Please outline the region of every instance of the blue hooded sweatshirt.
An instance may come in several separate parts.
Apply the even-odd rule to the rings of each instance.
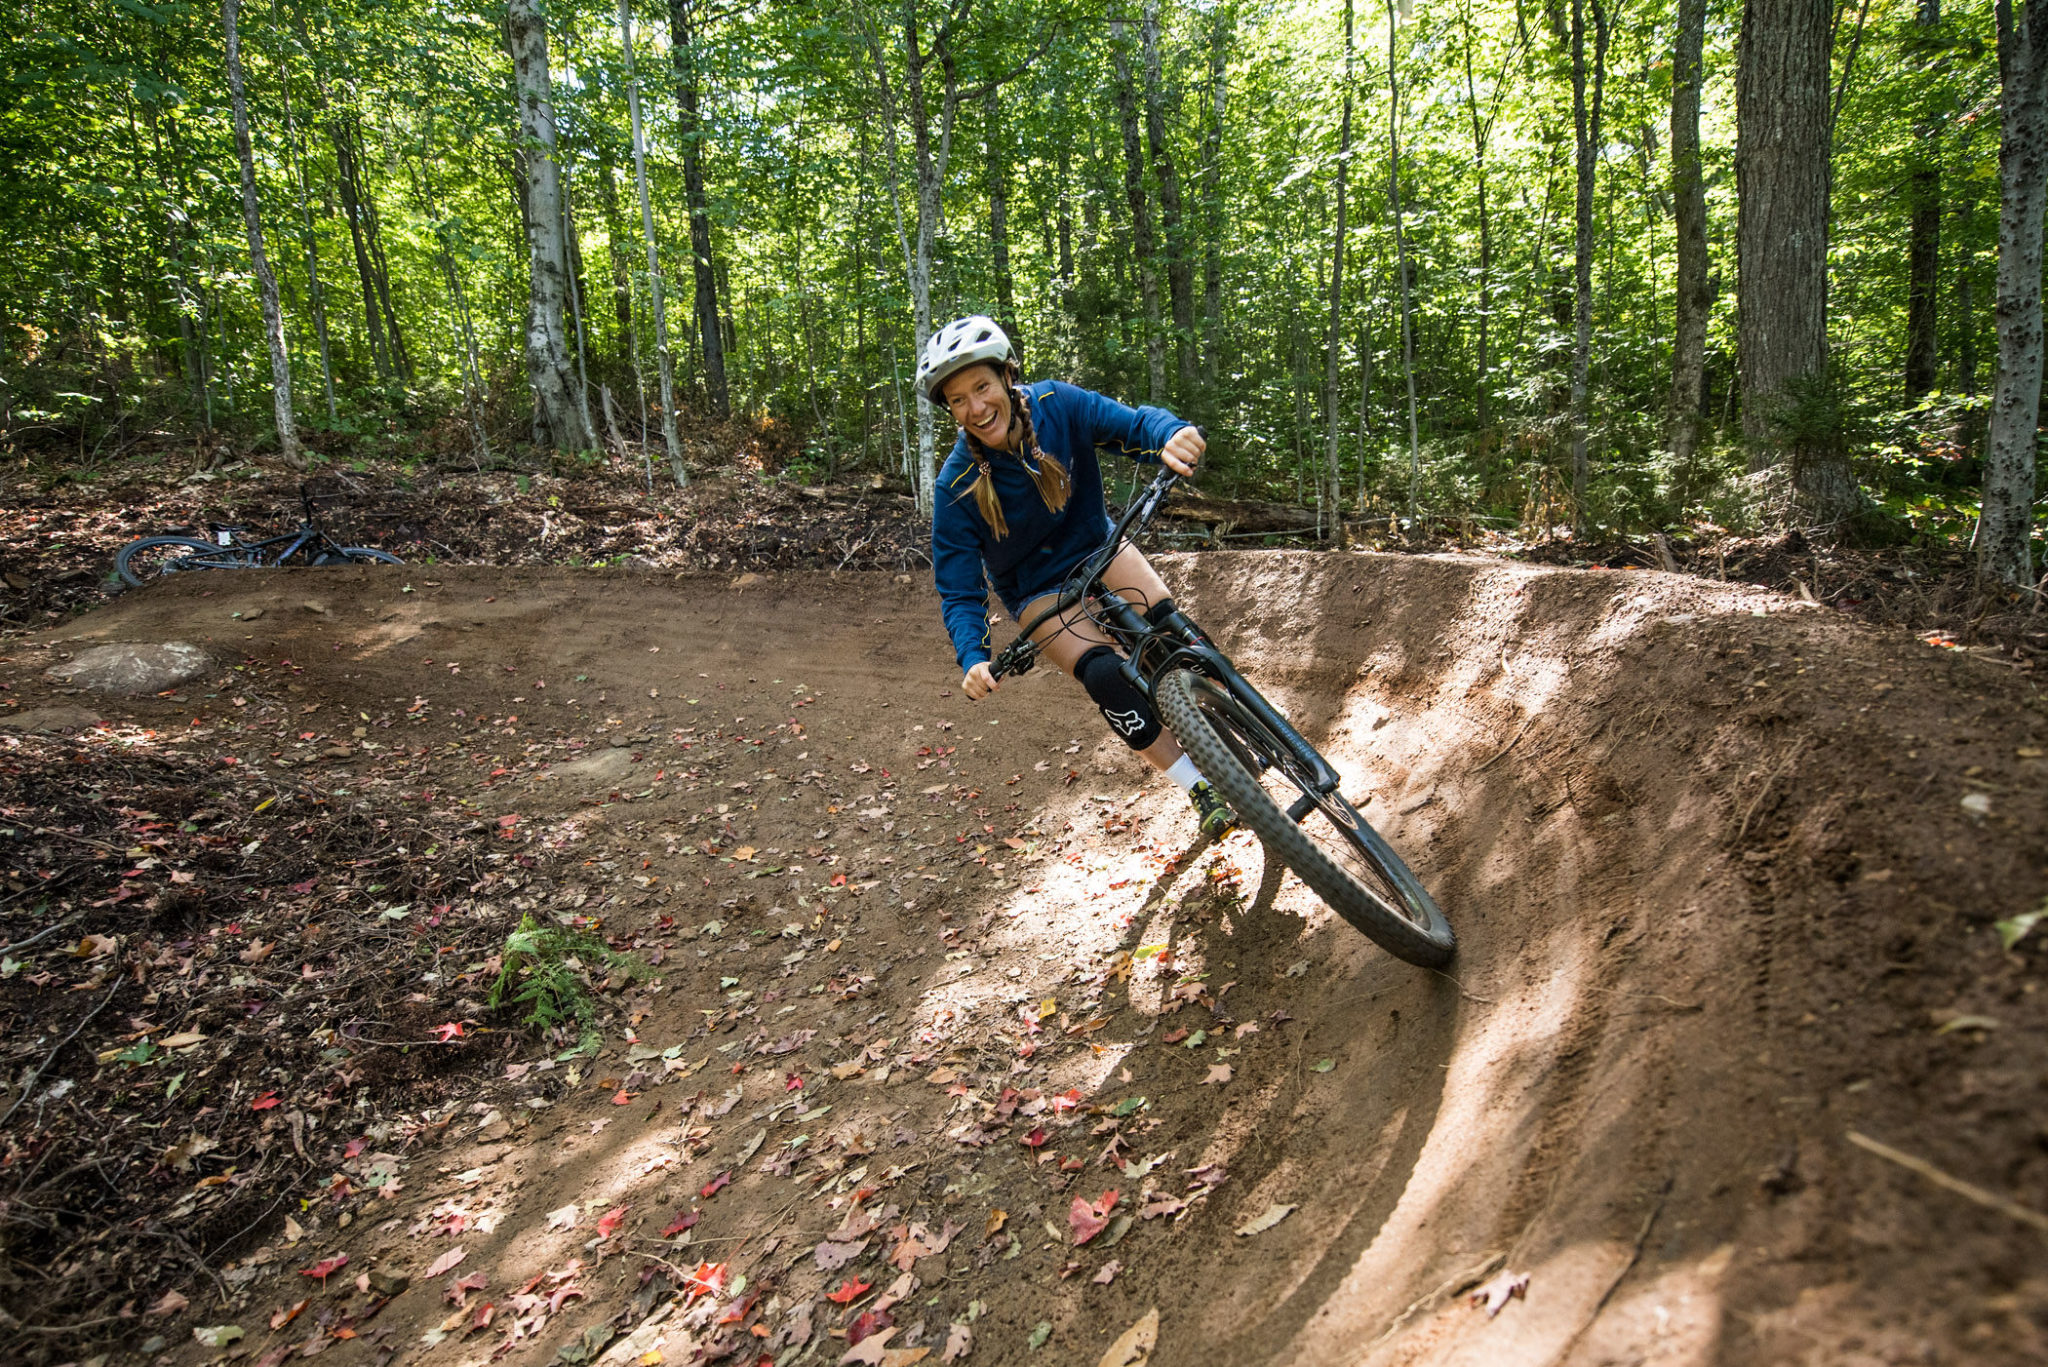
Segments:
[[[1030,600],[1058,588],[1072,570],[1102,545],[1113,522],[1107,515],[1097,448],[1119,453],[1143,464],[1158,464],[1161,450],[1174,433],[1190,424],[1164,409],[1149,406],[1133,409],[1100,394],[1057,380],[1019,386],[1027,399],[1039,447],[1046,458],[1057,460],[1070,472],[1071,494],[1063,510],[1049,510],[1018,456],[996,451],[990,468],[1009,534],[998,539],[979,512],[971,491],[979,472],[963,431],[936,478],[933,526],[934,573],[944,621],[963,672],[991,658],[984,574],[1014,618]]]

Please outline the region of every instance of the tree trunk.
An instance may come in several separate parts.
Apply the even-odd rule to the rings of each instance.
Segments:
[[[1832,8],[1827,0],[1746,0],[1737,84],[1739,354],[1744,433],[1752,444],[1751,467],[1758,470],[1786,461],[1795,502],[1802,514],[1824,529],[1839,528],[1860,509],[1861,499],[1841,441],[1809,420],[1787,421],[1801,392],[1816,396],[1828,382],[1827,283]]]
[[[630,366],[634,352],[632,290],[630,275],[632,254],[618,201],[614,166],[607,140],[602,135],[593,138],[598,166],[597,179],[600,203],[606,229],[608,263],[610,267],[613,311],[618,331],[615,344],[615,362],[622,366]]]
[[[1340,435],[1342,424],[1340,373],[1344,338],[1342,305],[1347,225],[1347,183],[1351,144],[1354,0],[1345,0],[1343,88],[1335,185],[1335,225],[1329,291],[1325,386],[1326,402],[1326,487],[1332,523],[1331,541],[1338,550],[1346,546],[1341,485]]]
[[[694,309],[709,402],[716,418],[729,417],[730,405],[716,275],[711,236],[708,200],[702,164],[704,134],[700,110],[700,90],[695,42],[695,0],[670,0],[671,58],[676,80],[686,199],[690,222],[695,275]]]
[[[668,334],[663,277],[661,273],[646,170],[645,143],[635,67],[631,11],[631,0],[619,0],[619,18],[625,65],[635,176],[650,286],[650,302],[655,328],[664,444],[676,485],[683,488],[689,480],[676,425],[673,380],[673,358]]]
[[[253,273],[258,283],[272,373],[274,414],[283,463],[292,470],[302,470],[307,466],[296,435],[291,392],[291,377],[276,279],[267,260],[253,165],[238,28],[239,0],[223,0],[226,66],[231,100],[234,138],[239,166],[241,196]]]
[[[280,61],[280,87],[286,126],[286,150],[298,210],[309,281],[309,300],[320,357],[325,402],[331,424],[338,422],[338,409],[333,380],[331,346],[324,285],[320,276],[317,241],[303,154],[292,110],[289,72]]]
[[[1600,0],[1572,0],[1570,23],[1574,125],[1576,144],[1574,347],[1571,393],[1573,517],[1575,539],[1586,537],[1589,466],[1590,393],[1589,386],[1592,322],[1593,204],[1608,31],[1606,10]],[[1584,10],[1591,3],[1595,34],[1591,96],[1588,100]]]
[[[2033,588],[2031,544],[2043,358],[2042,280],[2044,212],[2048,199],[2048,15],[2041,12],[2043,0],[2027,0],[2017,14],[2011,0],[1996,0],[2002,112],[2000,156],[2001,211],[1996,311],[1999,357],[1987,447],[1981,517],[1975,540],[1980,583]]]
[[[1934,389],[1938,375],[1938,299],[1940,267],[1941,182],[1938,121],[1923,118],[1915,127],[1913,163],[1908,173],[1907,194],[1909,209],[1907,346],[1904,369],[1904,391],[1910,403]],[[1915,22],[1924,30],[1940,24],[1940,0],[1920,0]]]
[[[374,195],[368,187],[359,181],[356,188],[357,198],[363,212],[373,279],[383,314],[393,368],[399,378],[409,380],[414,376],[414,368],[391,297],[389,266],[382,247],[380,216]],[[362,160],[360,121],[352,119],[348,127],[354,153],[353,168],[359,176]]]
[[[1699,130],[1706,0],[1679,0],[1674,41],[1670,124],[1677,272],[1671,388],[1667,407],[1668,439],[1683,488],[1689,486],[1689,474],[1697,451],[1704,399],[1706,336],[1710,303],[1707,215]]]
[[[555,158],[557,135],[552,106],[546,23],[537,0],[508,0],[508,29],[513,58],[520,142],[525,146],[526,235],[530,282],[524,342],[529,380],[536,400],[538,422],[546,441],[558,452],[571,453],[596,447],[598,441],[582,416],[564,332],[565,279],[562,205]]]
[[[1192,392],[1195,382],[1194,326],[1191,267],[1178,171],[1166,131],[1160,44],[1160,0],[1143,0],[1141,36],[1145,76],[1145,109],[1147,145],[1158,186],[1178,376],[1184,396]]]
[[[1124,183],[1126,198],[1132,214],[1133,254],[1139,275],[1141,296],[1145,315],[1145,345],[1148,369],[1148,404],[1159,405],[1165,401],[1165,361],[1156,251],[1140,141],[1137,101],[1129,55],[1129,23],[1123,19],[1110,20],[1111,46],[1116,78],[1115,96],[1119,113],[1124,155]]]
[[[1403,373],[1406,383],[1411,462],[1407,510],[1412,528],[1419,511],[1420,481],[1419,428],[1414,367],[1414,342],[1412,312],[1412,282],[1409,275],[1399,177],[1400,92],[1398,87],[1396,0],[1387,0],[1388,30],[1389,144],[1389,191],[1395,234],[1401,325]]]
[[[1203,390],[1212,404],[1217,380],[1220,345],[1221,285],[1221,258],[1224,220],[1221,184],[1221,141],[1227,94],[1227,60],[1235,9],[1230,4],[1219,5],[1212,22],[1209,55],[1210,107],[1202,154],[1202,191],[1206,230],[1202,348]]]
[[[327,131],[336,155],[336,182],[349,228],[363,302],[366,333],[372,355],[373,366],[379,379],[387,381],[395,375],[395,369],[385,332],[372,263],[366,242],[366,229],[359,199],[355,160],[351,142],[341,115],[334,112],[327,121]]]
[[[989,229],[996,296],[997,319],[1022,355],[1023,347],[1017,327],[1008,240],[1008,172],[998,86],[990,85],[982,97],[987,150],[986,181],[990,208]]]

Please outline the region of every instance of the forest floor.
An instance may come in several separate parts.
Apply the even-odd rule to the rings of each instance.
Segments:
[[[75,616],[119,540],[177,518],[139,487],[123,521],[106,498],[6,509],[15,628],[0,645],[1,1035],[0,1350],[10,1362],[365,1362],[1140,1362],[1114,1342],[1158,1313],[1153,1363],[2027,1363],[2048,1357],[2048,1162],[2040,976],[2048,893],[2048,723],[2024,634],[1972,649],[1926,622],[1879,627],[1788,593],[1682,575],[1552,567],[1477,556],[1238,551],[1163,557],[1182,599],[1330,757],[1449,911],[1461,945],[1449,975],[1393,962],[1274,870],[1249,835],[1200,845],[1180,795],[1110,744],[1072,686],[1040,671],[978,706],[959,697],[908,522],[885,491],[795,491],[695,493],[733,515],[585,518],[562,486],[507,478],[491,522],[548,531],[539,550],[506,536],[502,558],[631,555],[664,532],[691,567],[435,564],[178,579]],[[591,1057],[486,1002],[526,914],[600,934],[613,954],[584,953],[603,1046]],[[91,644],[178,640],[206,649],[210,673],[157,697],[78,693],[44,673]],[[800,542],[812,529],[867,539],[838,574]],[[464,559],[458,494],[416,528]]]

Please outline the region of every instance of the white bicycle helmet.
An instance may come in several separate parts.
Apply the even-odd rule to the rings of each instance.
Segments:
[[[1006,334],[993,319],[982,315],[973,315],[949,323],[928,339],[919,362],[916,379],[917,387],[935,404],[942,401],[938,390],[945,380],[960,369],[976,363],[994,363],[1000,367],[1017,364],[1016,352]]]

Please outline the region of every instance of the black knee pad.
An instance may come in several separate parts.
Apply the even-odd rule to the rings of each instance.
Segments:
[[[1111,728],[1134,750],[1143,750],[1151,746],[1162,734],[1162,727],[1146,696],[1122,674],[1122,658],[1109,646],[1097,646],[1084,654],[1076,664],[1075,675],[1100,709]]]

